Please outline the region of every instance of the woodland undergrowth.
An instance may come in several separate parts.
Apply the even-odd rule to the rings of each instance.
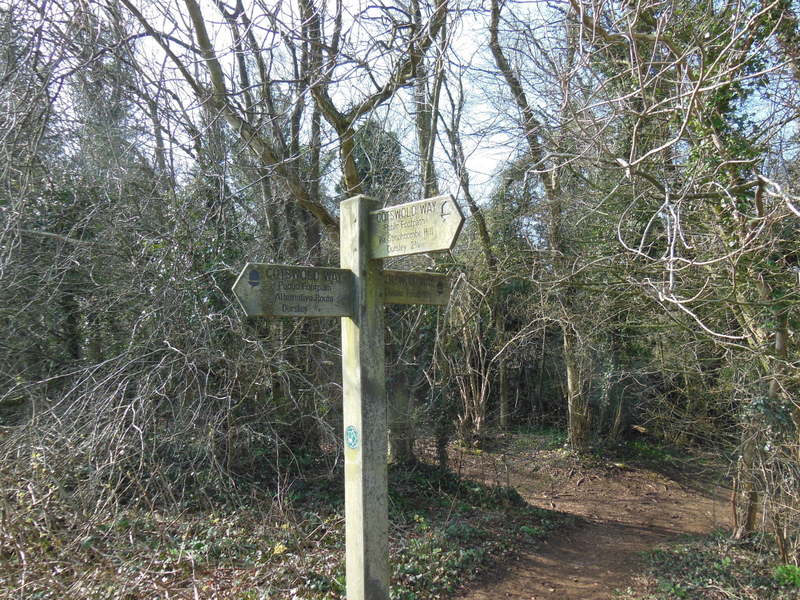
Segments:
[[[31,481],[44,466],[32,464],[27,479],[7,465],[0,467],[0,494],[2,510],[0,565],[0,599],[89,599],[188,598],[334,600],[344,598],[344,543],[343,488],[340,470],[326,471],[295,480],[278,497],[251,485],[245,493],[230,493],[225,502],[209,503],[207,498],[157,506],[143,497],[93,504],[82,503],[67,489],[54,485],[49,488]],[[390,550],[392,566],[392,599],[418,600],[444,597],[504,558],[571,520],[567,516],[528,506],[513,489],[478,483],[423,463],[395,468],[390,471]]]

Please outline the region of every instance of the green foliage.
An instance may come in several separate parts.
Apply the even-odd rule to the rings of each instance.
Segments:
[[[411,200],[408,196],[410,181],[410,175],[404,165],[402,157],[402,148],[397,134],[388,130],[376,120],[370,118],[359,128],[354,137],[354,159],[363,193],[381,202],[396,204]],[[341,182],[337,187],[337,192],[341,194],[345,191]]]
[[[532,526],[526,525],[522,525],[519,529],[521,533],[534,539],[540,539],[546,536],[546,530],[541,527]]]
[[[517,452],[523,452],[537,449],[554,450],[560,449],[564,447],[567,441],[567,433],[563,427],[545,426],[536,426],[532,427],[517,427],[512,441],[511,450]]]
[[[789,600],[797,598],[797,588],[800,584],[800,570],[796,567],[785,565],[773,567],[775,558],[765,541],[744,543],[731,540],[728,533],[719,531],[711,535],[685,542],[676,546],[654,550],[646,554],[647,572],[651,593],[643,597],[628,593],[621,596],[626,600],[663,600],[705,598],[712,590],[725,597],[740,600]]]
[[[416,520],[415,535],[406,543],[400,545],[397,551],[398,560],[393,566],[393,578],[395,582],[390,593],[390,598],[398,600],[417,600],[423,598],[432,598],[443,592],[450,592],[463,584],[464,573],[474,573],[486,560],[489,550],[498,546],[488,537],[453,537],[438,529],[434,530],[423,518],[418,516]]]
[[[780,586],[793,588],[800,588],[800,568],[796,565],[779,565],[774,570],[774,577]]]
[[[653,440],[636,439],[623,442],[616,446],[613,450],[614,455],[629,461],[637,461],[660,464],[668,464],[678,459],[686,457],[686,451],[677,447],[665,445]]]
[[[795,408],[788,399],[778,398],[770,398],[761,394],[751,399],[743,409],[743,418],[753,419],[769,428],[772,433],[781,439],[796,433],[795,424],[792,418],[792,413]]]
[[[445,536],[459,542],[473,542],[481,538],[486,536],[486,532],[480,528],[474,526],[466,522],[454,521],[445,528],[444,531]]]
[[[426,464],[421,463],[409,468],[395,466],[390,469],[390,498],[394,507],[401,511],[413,510],[414,503],[417,498],[441,500],[448,497],[470,505],[489,510],[498,510],[506,508],[522,507],[527,504],[513,487],[491,486],[459,477],[455,474]]]

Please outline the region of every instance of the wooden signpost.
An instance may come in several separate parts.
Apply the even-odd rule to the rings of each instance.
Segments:
[[[451,195],[445,195],[377,210],[372,200],[361,195],[341,202],[340,231],[340,269],[248,263],[232,288],[247,316],[271,316],[342,317],[343,416],[344,424],[346,550],[346,591],[348,600],[389,600],[388,523],[387,410],[385,381],[383,307],[385,303],[443,305],[449,301],[450,280],[442,274],[383,270],[381,258],[452,249],[463,223],[463,215]]]

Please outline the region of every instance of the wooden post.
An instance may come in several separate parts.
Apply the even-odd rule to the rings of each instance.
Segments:
[[[340,229],[341,268],[352,270],[354,277],[354,316],[342,318],[342,351],[344,419],[346,549],[346,592],[348,600],[389,600],[387,430],[383,314],[384,290],[382,260],[370,260],[369,225],[369,210],[374,209],[373,201],[362,195],[341,202]]]
[[[374,201],[364,196],[357,196],[341,202],[340,229],[341,268],[247,263],[232,288],[248,317],[342,317],[342,366],[343,370],[347,600],[389,600],[388,521],[388,455],[383,303],[446,305],[449,299],[450,280],[442,274],[387,271],[385,280],[381,258],[452,249],[463,223],[463,214],[451,195],[445,195],[377,210]]]

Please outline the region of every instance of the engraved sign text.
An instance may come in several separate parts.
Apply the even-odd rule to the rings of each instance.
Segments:
[[[353,312],[353,275],[351,271],[342,269],[253,263],[248,263],[243,270],[233,287],[233,291],[248,316],[287,316],[332,317],[351,316]]]
[[[459,207],[451,195],[447,194],[378,210],[371,212],[369,216],[370,237],[369,241],[371,258],[375,259],[451,249],[461,229],[464,219]]]
[[[450,290],[450,277],[446,275],[437,273],[384,270],[384,302],[388,304],[418,304],[445,305],[449,302]]]

